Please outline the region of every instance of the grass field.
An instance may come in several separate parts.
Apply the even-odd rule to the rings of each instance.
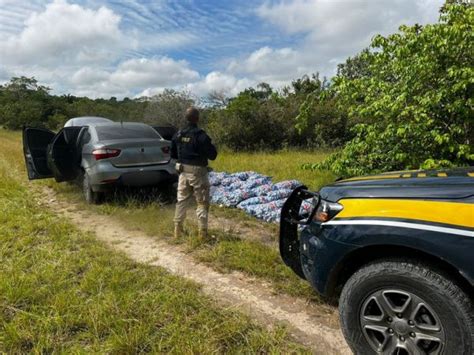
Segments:
[[[272,283],[276,291],[307,298],[319,302],[319,300],[308,284],[299,278],[287,267],[282,262],[277,249],[259,242],[240,238],[236,233],[228,233],[216,228],[210,232],[218,238],[210,243],[199,242],[193,237],[196,233],[195,226],[191,224],[187,228],[187,233],[182,239],[177,241],[172,239],[174,205],[163,205],[156,201],[139,199],[134,196],[112,200],[99,206],[86,205],[80,192],[75,186],[64,183],[58,184],[50,179],[33,184],[47,184],[83,208],[87,208],[114,218],[127,228],[141,230],[151,236],[165,239],[171,243],[182,243],[198,259],[222,271],[231,271],[236,270]],[[231,154],[224,151],[214,163],[215,170],[237,171],[252,170],[273,176],[275,181],[286,179],[296,178],[306,183],[312,178],[313,187],[329,181],[333,178],[329,173],[319,176],[314,173],[300,170],[299,165],[309,159],[323,159],[326,154],[305,152],[285,151],[273,154],[265,153],[245,153]],[[0,138],[6,142],[11,152],[7,155],[10,165],[15,165],[25,180],[24,164],[20,148],[20,137],[18,133],[2,132]],[[234,209],[221,208],[212,205],[211,210],[215,214],[232,219],[239,223],[253,224],[267,229],[269,233],[277,237],[277,226],[258,221]]]
[[[121,254],[108,249],[89,235],[81,233],[67,222],[50,213],[39,204],[39,194],[26,185],[23,159],[19,145],[19,135],[0,131],[0,352],[11,353],[127,353],[150,352],[199,353],[274,353],[299,352],[304,350],[287,339],[284,329],[264,330],[239,313],[218,308],[212,300],[202,294],[196,285],[167,273],[159,268],[134,263]]]
[[[315,302],[320,301],[309,285],[298,277],[287,267],[282,262],[277,249],[251,240],[241,239],[238,234],[225,232],[219,229],[214,229],[210,232],[218,238],[210,242],[204,243],[196,241],[196,229],[194,224],[188,225],[186,229],[187,233],[181,240],[172,240],[174,206],[161,204],[155,200],[139,199],[134,196],[128,196],[112,200],[99,206],[86,205],[79,189],[72,185],[64,183],[58,184],[50,179],[36,183],[48,185],[81,207],[91,209],[98,213],[104,214],[116,219],[118,223],[122,223],[128,229],[137,229],[143,231],[151,236],[164,239],[171,243],[177,243],[184,244],[191,253],[198,259],[222,271],[241,271],[250,276],[260,278],[271,283],[276,291],[295,296],[304,297]],[[264,174],[275,176],[275,181],[282,179],[292,178],[290,168],[300,174],[299,164],[311,155],[321,159],[326,155],[322,153],[297,152],[276,152],[273,158],[269,158],[267,153],[247,154],[249,153],[230,154],[225,151],[215,163],[216,168],[221,164],[229,164],[233,160],[234,171],[239,170],[249,170],[253,169]],[[234,209],[220,208],[212,205],[211,210],[215,214],[232,219],[239,223],[256,224],[265,228],[277,238],[277,226],[258,221]],[[22,177],[25,178],[24,163],[20,148],[20,137],[18,133],[2,132],[0,138],[4,138],[11,152],[8,156],[11,165],[16,165],[22,172]],[[328,174],[320,178],[314,177],[314,173],[303,172],[298,178],[306,176],[313,176],[313,181],[325,181],[333,178]],[[266,161],[267,165],[256,166],[252,161]],[[253,165],[244,169],[246,160]],[[267,163],[271,159],[275,159],[273,164]],[[232,171],[229,167],[226,171]]]

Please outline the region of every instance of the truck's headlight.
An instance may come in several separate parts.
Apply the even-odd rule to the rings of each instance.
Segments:
[[[330,220],[336,216],[343,208],[343,206],[337,203],[333,202],[326,201],[322,199],[321,199],[320,203],[314,215],[313,220],[320,223],[329,221]]]

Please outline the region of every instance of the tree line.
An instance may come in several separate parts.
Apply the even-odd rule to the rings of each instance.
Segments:
[[[59,96],[50,94],[51,88],[39,84],[36,78],[20,77],[14,77],[7,83],[0,86],[0,125],[8,129],[17,130],[26,125],[30,126],[43,127],[55,130],[63,126],[66,121],[72,117],[89,116],[100,116],[109,118],[116,121],[144,121],[151,124],[159,124],[179,127],[182,114],[187,106],[194,104],[194,100],[189,93],[170,90],[166,90],[162,93],[151,98],[146,97],[134,99],[126,98],[119,100],[114,97],[107,99],[100,98],[96,99],[66,95]]]
[[[184,124],[183,113],[189,105],[200,105],[202,109],[202,121],[218,144],[234,150],[275,150],[289,147],[302,148],[340,148],[326,160],[317,164],[309,162],[302,167],[308,169],[330,169],[340,176],[350,176],[387,170],[443,167],[474,164],[473,140],[474,44],[474,7],[467,2],[459,0],[447,2],[441,9],[438,23],[421,26],[401,26],[399,32],[388,36],[375,36],[370,46],[338,66],[336,74],[330,81],[315,74],[296,79],[290,85],[277,90],[265,83],[244,90],[231,99],[221,92],[215,92],[203,99],[198,99],[187,92],[168,89],[155,96],[132,99],[93,99],[68,95],[50,95],[50,88],[40,85],[34,78],[16,77],[0,87],[0,125],[10,129],[19,129],[24,125],[60,128],[68,118],[91,115],[126,121],[142,121],[150,124],[180,127]]]

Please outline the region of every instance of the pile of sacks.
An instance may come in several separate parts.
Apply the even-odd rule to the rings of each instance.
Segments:
[[[247,213],[260,219],[270,222],[279,222],[282,207],[286,200],[294,189],[303,184],[296,180],[292,180],[284,181],[273,184],[270,177],[250,171],[230,174],[223,172],[211,172],[209,176],[211,187],[211,202],[220,206],[235,207],[243,210]],[[302,213],[308,213],[312,207],[310,202],[304,201],[302,207]]]

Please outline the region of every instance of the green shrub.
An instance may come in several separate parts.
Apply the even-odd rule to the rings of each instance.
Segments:
[[[305,127],[295,125],[295,118],[299,113],[301,104],[309,94],[320,93],[328,90],[327,83],[320,80],[316,74],[311,77],[305,76],[292,82],[291,86],[284,87],[280,92],[276,92],[267,84],[263,83],[258,85],[256,89],[251,88],[243,91],[237,97],[230,100],[227,107],[211,111],[208,128],[211,135],[219,145],[223,145],[233,150],[275,150],[288,147],[311,148],[328,148],[340,146],[346,141],[346,128],[347,116],[335,104],[335,100],[331,97],[326,100],[316,100],[308,101],[304,109],[307,114],[307,123]]]
[[[423,26],[400,26],[400,32],[386,37],[376,35],[369,49],[359,55],[358,63],[363,70],[357,75],[341,72],[335,77],[332,89],[338,100],[338,105],[347,110],[351,122],[356,125],[353,129],[354,137],[343,149],[320,164],[305,164],[305,168],[317,169],[328,168],[343,177],[387,170],[410,169],[471,164],[474,160],[474,153],[472,147],[474,137],[473,122],[474,56],[474,28],[474,6],[458,3],[444,6],[441,11],[439,23]]]
[[[208,127],[212,136],[220,144],[234,150],[245,150],[276,149],[281,148],[283,142],[285,138],[285,129],[282,121],[278,119],[278,115],[274,111],[274,103],[267,98],[262,100],[258,98],[248,90],[241,93],[234,99],[229,104],[225,109],[213,111],[210,116]]]

